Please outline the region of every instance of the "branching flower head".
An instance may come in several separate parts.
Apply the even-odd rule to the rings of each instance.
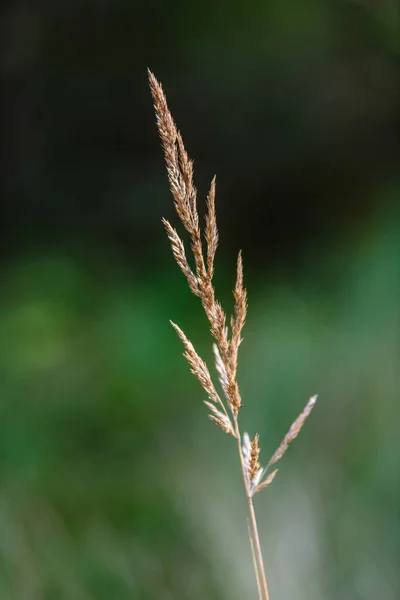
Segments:
[[[278,469],[268,472],[283,456],[291,443],[297,436],[316,403],[317,395],[311,398],[300,415],[293,423],[265,468],[259,462],[260,451],[258,434],[251,440],[247,432],[241,437],[239,425],[239,410],[243,406],[237,376],[239,347],[242,341],[242,331],[247,317],[247,293],[243,283],[243,268],[242,253],[238,253],[234,297],[234,311],[229,320],[221,304],[217,299],[213,282],[216,252],[219,238],[215,211],[216,179],[212,179],[206,203],[207,207],[204,230],[200,227],[197,205],[197,191],[194,185],[193,161],[188,156],[181,136],[170,113],[162,86],[149,70],[149,81],[154,103],[158,130],[163,148],[169,182],[177,214],[190,239],[190,247],[192,258],[188,260],[184,242],[175,228],[164,218],[163,222],[171,245],[174,258],[185,277],[192,293],[199,297],[209,323],[210,331],[214,341],[213,348],[216,368],[223,398],[218,393],[206,363],[199,355],[191,342],[179,326],[171,322],[184,347],[184,357],[209,398],[203,402],[209,410],[209,417],[220,429],[236,438],[241,462],[244,482],[251,518],[250,541],[253,555],[260,600],[265,600],[269,598],[252,499],[253,495],[269,486],[275,478]]]

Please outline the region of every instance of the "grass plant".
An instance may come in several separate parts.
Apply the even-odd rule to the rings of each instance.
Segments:
[[[312,396],[301,413],[292,424],[279,446],[265,466],[260,465],[259,433],[251,439],[245,431],[242,435],[239,418],[242,400],[237,377],[239,349],[242,342],[242,333],[247,313],[247,294],[243,282],[243,264],[241,250],[238,254],[236,280],[234,291],[234,312],[229,321],[226,313],[217,298],[213,282],[215,257],[218,244],[218,232],[215,207],[216,179],[212,179],[206,203],[207,207],[204,229],[200,226],[197,204],[197,191],[194,184],[193,162],[188,156],[180,133],[169,110],[163,88],[149,70],[149,81],[155,109],[157,124],[165,159],[169,182],[177,214],[190,239],[190,247],[193,260],[191,265],[187,257],[184,242],[174,227],[164,218],[163,222],[171,245],[174,258],[187,280],[190,290],[199,297],[209,323],[211,336],[214,340],[213,347],[216,371],[222,393],[218,392],[206,363],[199,355],[192,343],[178,325],[170,321],[184,346],[184,355],[192,372],[200,382],[208,398],[204,403],[209,411],[209,419],[226,433],[235,438],[237,446],[250,519],[249,534],[259,598],[263,600],[270,600],[253,499],[254,495],[268,487],[274,479],[278,470],[275,466],[283,456],[291,443],[297,436],[316,403],[317,396]]]

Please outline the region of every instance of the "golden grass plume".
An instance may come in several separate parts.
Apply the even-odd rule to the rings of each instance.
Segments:
[[[269,596],[256,520],[252,498],[254,494],[268,487],[273,481],[278,470],[268,473],[269,468],[277,463],[282,458],[291,442],[296,438],[316,403],[317,396],[311,397],[299,417],[295,420],[265,468],[259,462],[260,451],[258,434],[251,440],[247,433],[241,434],[239,424],[239,410],[243,406],[237,378],[238,354],[247,313],[247,293],[243,283],[243,269],[242,252],[238,252],[234,298],[234,312],[229,320],[216,296],[213,280],[216,253],[219,238],[215,211],[216,177],[212,179],[206,202],[206,213],[204,231],[200,227],[197,206],[197,191],[194,184],[193,162],[188,156],[180,133],[169,110],[163,88],[152,73],[148,70],[149,82],[154,104],[157,124],[165,159],[170,188],[177,214],[190,239],[190,247],[193,259],[193,268],[189,263],[183,241],[174,227],[164,218],[163,223],[170,241],[174,258],[187,280],[190,290],[199,297],[208,320],[214,342],[213,346],[216,369],[223,394],[224,402],[217,391],[205,362],[198,354],[193,345],[179,326],[171,322],[184,346],[184,356],[188,362],[191,370],[202,386],[208,397],[204,402],[209,411],[209,418],[219,427],[236,438],[250,517],[250,541],[255,567],[256,579],[260,600],[269,600]]]

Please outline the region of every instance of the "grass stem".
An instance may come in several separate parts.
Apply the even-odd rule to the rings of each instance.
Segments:
[[[246,472],[241,445],[241,436],[237,416],[235,419],[235,429],[242,472],[250,516],[251,534],[252,534],[250,544],[254,543],[254,552],[256,560],[255,565],[255,573],[257,582],[260,582],[263,600],[269,600],[269,595],[263,560],[261,546],[258,531],[258,527],[247,474]]]

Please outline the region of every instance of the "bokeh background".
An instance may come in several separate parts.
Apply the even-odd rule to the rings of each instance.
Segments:
[[[399,9],[396,0],[195,0],[188,2],[146,0],[4,0],[1,10],[1,114],[0,477],[0,596],[2,600],[239,600],[256,597],[247,533],[245,502],[234,443],[207,420],[201,388],[190,374],[168,319],[178,322],[210,363],[211,342],[199,302],[190,294],[172,258],[160,220],[163,215],[176,224],[145,74],[149,66],[161,80],[195,166],[200,200],[205,197],[211,177],[217,173],[217,203],[220,231],[216,278],[219,297],[230,311],[236,252],[242,247],[250,308],[240,359],[240,382],[244,400],[242,423],[251,434],[259,432],[266,462],[311,394],[318,393],[321,400],[285,459],[273,486],[256,498],[271,597],[282,600],[397,600],[400,596],[400,305],[400,208],[398,80]]]

